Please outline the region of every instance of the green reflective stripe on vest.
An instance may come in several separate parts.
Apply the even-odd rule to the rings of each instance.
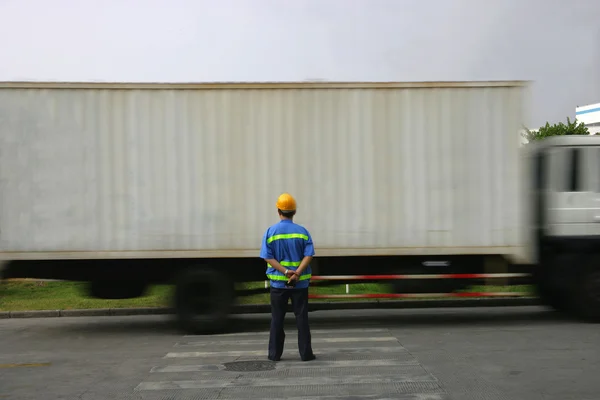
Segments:
[[[296,267],[300,266],[301,262],[282,261],[281,261],[280,264],[281,265],[285,267]],[[267,265],[269,268],[273,268],[268,262]]]
[[[281,265],[285,267],[296,267],[300,266],[301,262],[282,261],[281,261],[280,264]]]
[[[287,281],[290,279],[283,275],[274,275],[268,274],[267,276],[270,280],[277,281]],[[299,280],[306,280],[310,279],[312,275],[310,274],[304,274],[306,275],[301,275],[299,278]]]
[[[301,239],[308,240],[308,236],[303,234],[280,234],[269,237],[267,240],[267,243],[270,243],[276,240],[287,239]]]

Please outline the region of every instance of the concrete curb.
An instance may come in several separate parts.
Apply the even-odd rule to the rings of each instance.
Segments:
[[[171,314],[170,310],[166,308],[117,308],[105,309],[85,309],[63,310],[44,310],[22,311],[16,311],[0,312],[0,319],[27,318],[39,318],[62,317],[96,316],[118,316],[141,315],[156,315]]]
[[[457,300],[415,300],[385,301],[345,302],[319,302],[309,303],[309,311],[384,309],[416,309],[449,308],[498,307],[533,306],[541,305],[540,299],[533,297],[505,299],[488,298]],[[169,315],[175,312],[170,308],[105,308],[100,309],[54,310],[14,311],[0,312],[0,319],[31,318],[70,317],[97,316],[128,316],[151,315]],[[250,305],[239,305],[234,307],[232,314],[262,314],[271,312],[270,304],[252,304]],[[291,305],[288,310],[291,312]]]

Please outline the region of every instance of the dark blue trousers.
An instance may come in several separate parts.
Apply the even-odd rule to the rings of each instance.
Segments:
[[[284,320],[286,313],[289,299],[291,299],[292,307],[296,319],[296,323],[298,331],[298,348],[302,361],[308,361],[315,358],[313,352],[311,342],[311,335],[308,320],[308,288],[304,289],[280,289],[271,287],[270,291],[270,295],[272,315],[268,353],[268,358],[273,361],[279,361],[283,352],[285,339],[284,324]]]

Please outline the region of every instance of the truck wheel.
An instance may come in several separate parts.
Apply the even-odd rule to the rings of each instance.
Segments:
[[[600,256],[595,256],[590,259],[580,275],[575,289],[573,294],[575,302],[575,311],[579,317],[590,322],[600,322]]]
[[[564,312],[568,311],[568,302],[566,298],[567,296],[559,291],[547,288],[543,285],[538,285],[537,292],[543,304],[555,310],[555,311]]]
[[[209,268],[198,267],[186,270],[178,275],[175,286],[174,306],[179,325],[186,332],[196,334],[218,333],[226,328],[234,298],[234,289],[233,282],[228,275]]]
[[[581,262],[578,257],[568,254],[558,254],[553,256],[547,261],[536,267],[533,272],[534,282],[535,280],[537,294],[544,305],[549,307],[559,312],[570,314],[573,310],[574,305],[571,293],[573,293],[573,282],[572,275],[566,271],[564,266],[575,265]]]
[[[568,299],[568,293],[558,288],[554,280],[558,278],[544,268],[544,271],[536,271],[534,275],[536,282],[536,290],[542,304],[560,312],[567,312],[569,308]]]

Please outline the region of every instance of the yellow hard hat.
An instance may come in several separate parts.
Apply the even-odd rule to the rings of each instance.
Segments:
[[[284,211],[295,211],[296,209],[296,202],[294,198],[289,194],[287,193],[282,193],[278,198],[276,205],[279,210]]]

